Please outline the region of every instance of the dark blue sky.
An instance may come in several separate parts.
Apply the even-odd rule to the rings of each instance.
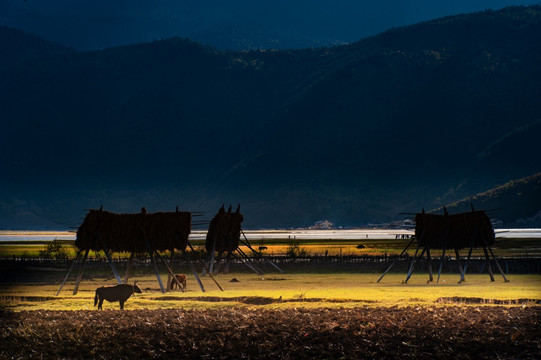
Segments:
[[[243,0],[15,0],[1,0],[0,5],[0,24],[14,27],[81,50],[90,50],[149,41],[177,36],[185,37],[220,48],[295,48],[315,46],[324,46],[354,41],[376,34],[390,28],[401,26],[445,16],[501,8],[506,6],[540,4],[541,0],[460,0],[446,1],[424,0],[389,0],[373,1],[347,0],[264,0],[253,1]]]

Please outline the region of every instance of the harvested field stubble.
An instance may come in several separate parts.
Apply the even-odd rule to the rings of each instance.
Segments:
[[[363,307],[348,309],[273,309],[169,310],[44,311],[0,312],[0,358],[98,358],[117,359],[140,358],[291,358],[295,359],[306,358],[492,358],[506,359],[515,358],[527,359],[541,357],[541,341],[539,336],[541,307],[469,306],[433,306],[429,307],[399,307],[383,308]]]

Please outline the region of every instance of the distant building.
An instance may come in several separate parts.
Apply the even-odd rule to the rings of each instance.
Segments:
[[[313,224],[315,225],[310,226],[309,229],[316,230],[332,229],[332,228],[334,224],[331,222],[327,220],[323,220],[315,223]]]

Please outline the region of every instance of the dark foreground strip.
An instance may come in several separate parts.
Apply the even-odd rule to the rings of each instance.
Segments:
[[[361,358],[442,359],[533,359],[541,357],[541,339],[539,335],[541,306],[452,306],[390,308],[362,307],[347,309],[248,309],[244,308],[197,310],[183,310],[175,309],[161,310],[49,311],[0,312],[0,359],[18,358],[31,359],[85,358],[122,359],[148,358],[195,359],[209,358],[226,359],[357,359]]]

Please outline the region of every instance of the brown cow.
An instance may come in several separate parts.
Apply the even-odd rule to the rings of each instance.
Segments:
[[[110,302],[114,302],[118,301],[120,304],[120,309],[123,309],[125,301],[134,293],[142,293],[141,288],[134,281],[134,285],[126,284],[121,284],[110,286],[103,286],[95,290],[94,306],[98,305],[98,310],[102,309],[102,305],[105,299]]]
[[[177,274],[176,273],[175,278],[173,278],[171,282],[170,287],[172,291],[176,288],[174,287],[179,287],[179,282],[182,286],[179,288],[183,291],[187,290],[186,289],[186,284],[187,278],[185,274]],[[178,284],[177,282],[178,280]]]

